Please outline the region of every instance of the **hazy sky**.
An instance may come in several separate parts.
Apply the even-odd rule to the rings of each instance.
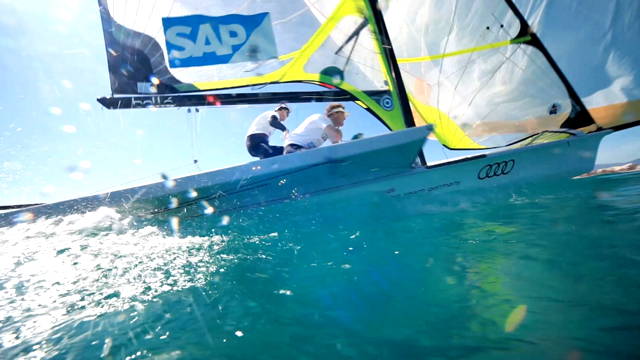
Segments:
[[[161,179],[161,172],[173,177],[249,161],[244,145],[245,132],[254,117],[273,106],[259,106],[239,108],[201,108],[198,113],[184,109],[108,111],[96,102],[96,98],[110,95],[106,58],[97,2],[82,0],[30,1],[0,0],[0,65],[3,85],[0,91],[0,206],[15,203],[48,202]],[[598,159],[601,163],[638,159],[640,130],[634,129],[605,138]],[[354,104],[347,104],[351,115],[344,129],[347,138],[359,131],[372,135],[384,132],[384,128]],[[292,115],[285,125],[292,128],[310,114],[322,111],[324,104],[294,105]],[[587,93],[581,94],[586,97],[598,91],[589,83]],[[434,147],[433,154],[436,158],[444,156],[444,152]],[[578,69],[571,69],[571,77],[582,77]]]

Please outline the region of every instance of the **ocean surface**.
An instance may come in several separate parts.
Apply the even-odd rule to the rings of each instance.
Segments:
[[[435,202],[418,211],[393,209],[396,216],[347,222],[363,205],[354,200],[328,209],[346,221],[283,222],[276,231],[249,235],[223,229],[226,224],[212,223],[213,236],[188,236],[150,225],[136,227],[132,221],[110,209],[0,228],[0,359],[532,359],[640,359],[640,172],[602,175],[550,185],[538,184],[497,198],[489,195],[457,206]],[[242,219],[230,218],[226,222],[242,229]]]

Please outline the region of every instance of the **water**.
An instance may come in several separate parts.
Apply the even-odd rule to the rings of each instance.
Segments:
[[[640,355],[640,172],[573,180],[568,184],[531,188],[505,195],[504,199],[487,198],[459,206],[433,203],[426,213],[385,220],[299,224],[294,222],[274,233],[247,236],[232,232],[209,236],[176,236],[152,226],[140,227],[110,209],[0,229],[0,359],[357,359],[639,359]],[[360,210],[358,204],[341,204],[332,209],[346,217]]]

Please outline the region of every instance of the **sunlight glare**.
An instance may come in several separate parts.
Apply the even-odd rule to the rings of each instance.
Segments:
[[[73,125],[64,125],[61,130],[67,133],[75,133],[77,132],[77,128]]]
[[[79,162],[79,167],[81,168],[88,169],[92,167],[92,165],[91,161],[87,160],[83,160]]]
[[[187,192],[186,196],[191,199],[193,199],[197,197],[198,195],[197,191],[194,189],[189,189]]]
[[[169,224],[173,233],[174,236],[177,236],[179,232],[180,224],[180,220],[178,217],[174,216],[169,219]]]
[[[171,197],[169,201],[169,204],[167,205],[168,209],[174,209],[179,206],[179,200],[177,198],[173,197]]]
[[[14,215],[13,221],[16,223],[22,223],[29,222],[35,219],[35,215],[33,213],[26,211],[22,212],[21,212],[15,216]]]
[[[60,107],[52,106],[54,107],[50,107],[49,110],[50,113],[57,116],[62,115],[63,111]]]
[[[162,173],[161,176],[164,181],[164,184],[165,188],[170,189],[176,186],[176,181],[172,179],[169,178],[166,174]]]
[[[504,331],[508,333],[515,331],[518,328],[525,318],[527,313],[527,305],[519,305],[512,310],[505,322]]]

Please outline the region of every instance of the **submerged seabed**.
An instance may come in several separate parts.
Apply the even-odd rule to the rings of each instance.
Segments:
[[[375,203],[365,210],[357,201],[334,204],[331,219],[343,217],[345,221],[306,220],[285,222],[295,214],[280,213],[284,225],[277,232],[246,236],[232,231],[206,236],[176,236],[155,226],[141,227],[110,209],[0,228],[0,358],[211,359],[334,359],[346,358],[431,359],[623,359],[640,358],[640,221],[640,173],[633,173],[572,180],[567,183],[531,187],[499,197],[482,194],[468,202],[434,201],[418,211],[393,208],[394,217],[381,216],[372,221],[347,221],[360,212],[387,214],[389,204]],[[229,218],[224,221],[242,229],[243,218]],[[294,211],[321,211],[302,207]],[[216,220],[215,230],[225,226]]]

